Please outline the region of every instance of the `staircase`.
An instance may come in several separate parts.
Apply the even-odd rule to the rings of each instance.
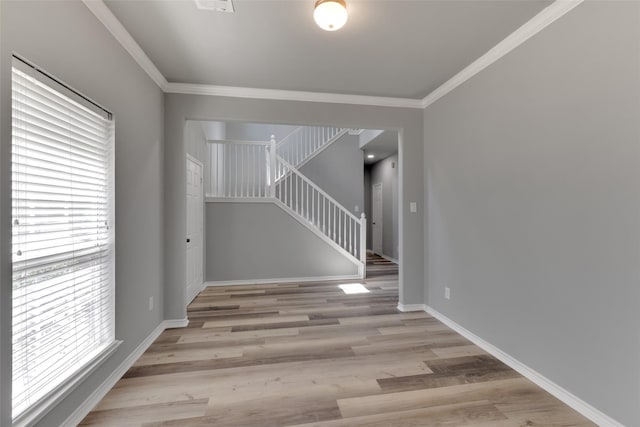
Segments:
[[[299,127],[277,143],[276,152],[281,158],[295,168],[299,169],[305,164],[322,151],[349,131],[349,129],[345,129],[325,127]]]
[[[271,141],[209,141],[208,145],[211,162],[211,173],[206,182],[206,194],[208,198],[220,198],[232,200],[240,200],[269,199],[356,265],[360,276],[364,279],[366,271],[366,219],[364,213],[359,219],[299,171],[301,167],[349,131],[347,129],[320,127],[299,127],[277,143],[272,135]]]

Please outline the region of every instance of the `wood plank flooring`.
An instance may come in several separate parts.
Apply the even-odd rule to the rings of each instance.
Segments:
[[[571,409],[424,312],[402,313],[396,310],[398,299],[397,266],[381,258],[369,257],[366,285],[370,293],[345,295],[336,282],[302,283],[208,288],[199,295],[188,308],[189,324],[186,328],[166,330],[153,344],[81,424],[85,426],[309,426],[328,427],[359,426],[463,426],[486,427],[528,426],[590,426],[594,425]]]

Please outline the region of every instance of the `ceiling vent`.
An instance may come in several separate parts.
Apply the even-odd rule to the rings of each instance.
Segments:
[[[198,9],[205,10],[213,11],[234,13],[235,11],[232,0],[195,0],[196,5]]]

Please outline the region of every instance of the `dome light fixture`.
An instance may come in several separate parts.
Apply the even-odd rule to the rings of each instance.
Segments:
[[[329,31],[335,31],[343,27],[347,21],[348,17],[346,6],[346,2],[343,0],[317,0],[315,4],[314,19],[318,26],[324,30]]]

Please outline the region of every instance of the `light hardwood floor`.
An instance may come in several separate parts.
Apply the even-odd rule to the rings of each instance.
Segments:
[[[189,307],[189,326],[165,331],[80,425],[117,426],[341,426],[464,426],[487,427],[528,426],[593,426],[588,420],[424,312],[402,313],[397,311],[398,291],[396,265],[377,257],[370,257],[368,265],[367,294],[345,295],[336,282],[243,286],[208,288],[199,295]]]

